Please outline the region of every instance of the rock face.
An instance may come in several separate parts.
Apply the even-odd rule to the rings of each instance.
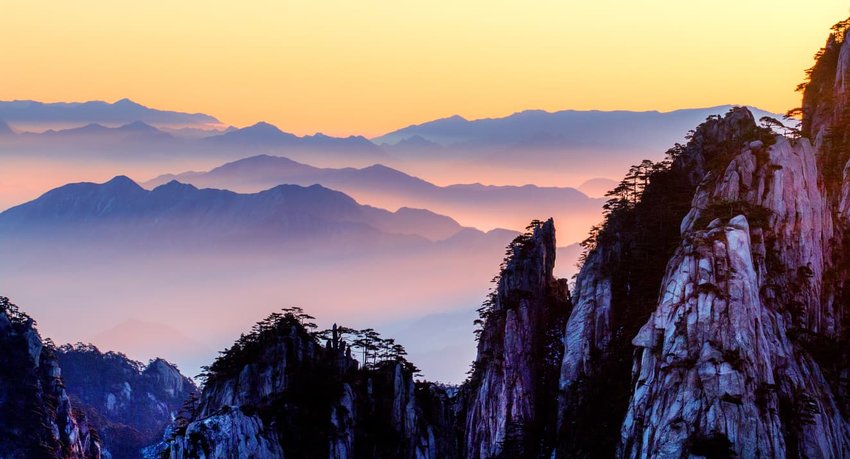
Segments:
[[[657,305],[658,291],[668,262],[681,238],[679,224],[688,213],[695,188],[703,179],[709,169],[729,155],[729,146],[765,134],[757,130],[747,109],[734,110],[723,119],[712,118],[695,130],[688,145],[671,148],[669,164],[647,164],[639,175],[643,173],[644,187],[638,200],[631,191],[611,203],[605,225],[589,240],[591,248],[577,277],[573,295],[573,308],[563,334],[564,349],[560,372],[558,402],[558,453],[562,456],[614,456],[620,429],[628,405],[633,351],[632,339]]]
[[[240,341],[210,368],[206,383],[196,406],[173,426],[162,444],[148,451],[148,456],[173,458],[290,457],[327,457],[334,458],[377,457],[422,458],[454,457],[453,417],[445,393],[431,384],[414,384],[411,365],[402,359],[390,360],[370,364],[369,368],[361,368],[334,330],[334,337],[323,347],[293,315],[284,315],[265,323],[264,327]]]
[[[570,306],[566,280],[556,280],[553,275],[556,248],[554,224],[551,220],[533,223],[529,234],[519,237],[511,245],[495,291],[482,309],[483,327],[479,336],[478,353],[471,378],[463,389],[469,399],[466,409],[464,441],[466,458],[485,458],[504,454],[508,456],[536,456],[543,446],[553,442],[555,413],[553,401],[557,392],[557,373],[562,354],[560,334]]]
[[[842,209],[846,177],[837,180],[835,166],[847,171],[848,152],[841,143],[845,135],[846,77],[850,51],[844,36],[832,36],[816,67],[804,98],[804,132],[814,138],[814,149],[807,137],[792,141],[780,136],[772,146],[754,142],[739,146],[739,152],[724,168],[709,172],[695,194],[692,209],[682,223],[683,241],[668,266],[658,307],[633,341],[641,350],[635,364],[635,388],[622,431],[621,454],[634,457],[720,448],[743,457],[846,457],[850,452],[846,398],[847,292],[848,266],[846,262],[847,217]]]
[[[695,131],[688,145],[676,150],[670,171],[682,185],[696,187],[674,239],[676,249],[664,256],[666,267],[645,278],[642,287],[659,286],[654,301],[637,291],[638,283],[625,283],[618,259],[638,247],[621,222],[646,222],[639,217],[656,205],[653,184],[648,185],[640,200],[621,212],[613,212],[577,278],[573,311],[566,325],[560,383],[558,457],[589,456],[602,452],[620,457],[847,457],[850,453],[850,428],[848,424],[847,309],[849,272],[847,199],[850,119],[847,115],[847,81],[850,57],[844,24],[830,40],[814,68],[804,98],[802,139],[765,134],[746,109],[735,109],[721,119],[711,119]],[[608,434],[587,439],[581,423],[593,409],[610,413],[606,422],[593,424]],[[605,385],[602,394],[593,389],[603,380],[627,380],[626,387]],[[616,427],[619,432],[617,441],[604,441]],[[630,379],[621,362],[632,360]],[[603,394],[616,400],[602,403]]]
[[[557,383],[562,354],[561,333],[571,306],[566,281],[553,278],[556,248],[554,222],[533,222],[529,233],[517,238],[511,245],[496,288],[482,312],[479,354],[471,379],[451,396],[437,385],[413,380],[414,367],[401,357],[374,359],[361,368],[335,326],[324,347],[293,313],[270,317],[228,350],[208,370],[206,384],[196,404],[178,418],[161,444],[148,450],[148,456],[173,458],[288,457],[374,458],[381,457],[429,459],[463,457],[530,457],[550,451],[555,441]]]
[[[609,204],[606,221],[587,241],[588,250],[571,298],[564,281],[554,279],[555,233],[553,221],[536,222],[510,245],[493,294],[481,309],[478,354],[470,378],[453,397],[432,384],[413,382],[413,367],[402,358],[387,359],[361,369],[335,328],[325,347],[291,313],[266,322],[212,365],[201,397],[172,427],[162,444],[148,452],[158,457],[403,457],[407,458],[468,457],[849,457],[850,447],[847,288],[850,266],[847,231],[850,174],[830,175],[824,171],[836,164],[849,171],[850,150],[835,147],[842,128],[834,118],[808,124],[810,130],[822,125],[814,147],[807,138],[785,138],[757,125],[750,112],[742,108],[709,120],[694,131],[687,145],[672,148],[669,163],[641,165]]]
[[[19,311],[6,297],[0,297],[0,347],[3,351],[0,360],[0,458],[101,458],[98,433],[89,427],[84,416],[74,409],[64,387],[59,366],[51,343],[44,343],[34,327],[34,320]]]
[[[56,354],[62,369],[67,391],[76,407],[85,412],[88,418],[96,423],[102,441],[104,457],[126,458],[141,457],[141,449],[159,441],[165,428],[175,417],[186,399],[198,389],[193,382],[181,374],[175,366],[161,359],[152,360],[148,365],[133,361],[122,354],[113,352],[103,353],[91,345],[78,344],[58,347]]]
[[[323,346],[300,311],[272,315],[210,365],[202,394],[184,405],[160,444],[145,451],[148,456],[165,458],[294,457],[364,458],[621,457],[631,458],[670,457],[850,457],[850,156],[850,43],[845,39],[850,20],[837,25],[805,85],[802,130],[787,137],[758,125],[745,107],[709,119],[690,135],[688,143],[671,148],[667,162],[636,165],[606,204],[606,221],[583,244],[588,248],[571,297],[564,281],[554,279],[555,233],[553,221],[535,222],[510,245],[494,291],[480,311],[478,354],[468,381],[451,395],[435,385],[412,380],[416,370],[390,340],[379,340],[374,332],[333,329]],[[70,408],[50,346],[44,348],[30,321],[5,302],[0,317],[0,337],[4,348],[0,396],[0,457],[98,457],[97,437]],[[145,372],[171,395],[186,385],[166,364],[154,362]],[[120,386],[105,399],[107,411],[120,406]],[[364,349],[362,368],[347,345],[356,343]],[[340,337],[354,331],[358,340]]]
[[[847,281],[850,276],[847,254],[848,217],[844,211],[844,189],[848,189],[846,135],[847,72],[850,65],[850,49],[843,30],[829,40],[804,96],[804,132],[814,140],[777,138],[771,146],[757,141],[738,145],[737,154],[723,167],[708,172],[697,190],[691,210],[682,223],[683,241],[668,265],[658,306],[632,342],[640,349],[634,365],[634,390],[623,426],[620,454],[631,457],[722,451],[745,457],[847,457],[850,453],[850,435],[847,406]]]

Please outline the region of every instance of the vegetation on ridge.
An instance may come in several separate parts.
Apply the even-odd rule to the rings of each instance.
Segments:
[[[257,360],[267,345],[274,343],[281,335],[293,333],[314,341],[318,347],[322,344],[320,340],[326,340],[328,344],[335,343],[347,343],[342,347],[343,353],[346,346],[351,350],[352,356],[359,354],[362,358],[362,370],[377,370],[388,364],[401,363],[406,370],[416,374],[419,370],[404,357],[408,354],[404,347],[393,340],[382,338],[379,333],[370,328],[358,330],[347,327],[334,325],[333,329],[316,331],[315,317],[306,313],[299,307],[290,307],[274,313],[256,323],[248,333],[244,334],[230,347],[221,352],[211,365],[202,367],[202,372],[198,377],[204,384],[234,376],[246,365]]]
[[[582,271],[592,268],[611,281],[611,340],[605,350],[591,349],[592,364],[596,369],[589,378],[579,382],[575,389],[582,394],[574,399],[580,401],[559,434],[559,452],[568,456],[613,456],[619,439],[619,429],[627,408],[630,391],[633,348],[631,340],[655,308],[667,263],[680,243],[680,223],[690,209],[695,187],[708,174],[720,174],[747,143],[758,140],[767,146],[775,142],[775,134],[768,128],[745,121],[729,125],[724,118],[713,116],[687,136],[687,145],[677,144],[666,152],[665,160],[658,162],[645,160],[632,167],[621,182],[607,194],[603,223],[592,228],[587,239],[582,242],[583,252],[581,257]]]

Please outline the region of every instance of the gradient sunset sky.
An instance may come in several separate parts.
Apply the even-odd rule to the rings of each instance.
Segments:
[[[751,0],[680,1],[668,0],[622,1],[366,0],[283,1],[153,0],[139,2],[96,0],[42,2],[6,0],[0,12],[2,70],[0,74],[0,100],[31,99],[46,101],[115,100],[126,97],[155,108],[209,113],[229,124],[244,126],[264,119],[290,132],[377,135],[413,123],[456,114],[471,118],[502,116],[525,109],[596,109],[665,110],[732,103],[749,104],[780,113],[799,104],[799,95],[793,91],[833,23],[849,14],[847,1]]]

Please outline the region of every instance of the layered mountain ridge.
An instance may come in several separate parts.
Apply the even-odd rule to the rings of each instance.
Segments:
[[[165,318],[178,329],[185,323],[197,324],[179,333],[157,333],[158,356],[169,359],[193,374],[209,360],[210,349],[223,346],[249,324],[250,315],[233,314],[232,304],[245,304],[243,310],[258,316],[285,297],[286,301],[307,306],[319,316],[332,316],[327,310],[344,301],[351,306],[335,320],[362,325],[376,322],[388,327],[385,311],[392,309],[398,323],[434,314],[433,305],[463,305],[486,293],[493,266],[501,259],[499,251],[517,233],[504,230],[482,231],[463,227],[450,218],[422,209],[402,208],[393,212],[359,204],[345,194],[319,186],[284,185],[250,195],[172,182],[147,191],[124,176],[106,182],[71,184],[50,191],[38,199],[0,214],[0,250],[8,262],[0,267],[5,290],[29,306],[35,316],[51,311],[42,328],[57,340],[74,342],[81,336],[103,348],[117,349],[142,358],[155,357],[127,335],[99,341],[102,331],[139,317],[137,311],[145,311],[145,322],[159,322]],[[405,341],[423,369],[441,380],[456,379],[473,355],[469,320],[448,327],[433,321],[423,327],[440,332],[444,338],[418,346]],[[445,365],[427,352],[447,346],[463,348],[463,364]],[[193,321],[200,314],[233,315],[232,320]],[[441,285],[455,287],[435,290],[422,279],[438,279]],[[373,290],[389,278],[394,280],[391,288]],[[47,278],[55,279],[51,289],[38,288]],[[315,282],[327,282],[334,287],[316,290]],[[187,337],[204,345],[184,347]],[[113,307],[119,300],[124,308]]]
[[[232,237],[248,232],[265,231],[267,239],[273,240],[272,227],[280,231],[277,240],[315,235],[322,232],[361,234],[382,232],[387,235],[418,237],[433,240],[445,240],[464,229],[453,220],[426,210],[404,208],[395,212],[360,205],[347,195],[316,185],[305,187],[294,185],[280,185],[258,193],[242,194],[216,189],[200,189],[173,180],[148,192],[126,176],[118,176],[102,184],[84,183],[67,185],[47,192],[37,200],[12,208],[0,214],[0,231],[10,237],[25,228],[29,231],[73,231],[84,227],[85,231],[103,231],[103,226],[111,224],[121,225],[122,238],[134,232],[170,232],[168,238],[177,238],[182,232],[195,239],[199,232],[208,237]],[[115,228],[107,228],[107,232],[114,233]]]
[[[265,457],[399,457],[403,458],[648,457],[850,457],[850,369],[847,362],[850,288],[850,86],[850,43],[846,40],[850,20],[837,24],[803,88],[802,129],[781,135],[757,123],[749,109],[736,106],[723,116],[711,116],[688,136],[687,144],[670,148],[665,161],[636,164],[610,195],[604,221],[584,242],[583,264],[572,289],[553,275],[556,249],[554,220],[535,221],[509,245],[492,293],[479,310],[478,353],[466,382],[454,389],[414,380],[416,369],[394,341],[382,339],[370,329],[355,330],[339,327],[316,333],[310,317],[295,307],[262,321],[207,367],[200,398],[190,398],[161,441],[144,451],[150,457],[186,458]],[[23,386],[28,398],[2,397],[4,411],[21,400],[34,400],[44,424],[33,429],[46,457],[96,457],[95,440],[82,441],[86,430],[64,402],[54,416],[52,399],[64,400],[57,365],[39,363],[41,344],[31,322],[6,306],[7,327],[0,318],[0,338],[7,341],[28,372],[4,375],[12,382],[35,377],[38,383]],[[14,458],[28,447],[9,435],[0,444]],[[108,198],[85,210],[96,215],[121,210]],[[135,191],[134,185],[120,179],[112,186]],[[198,189],[171,184],[192,194]],[[16,425],[7,413],[3,424]]]
[[[186,113],[153,109],[137,103],[129,99],[122,99],[112,103],[98,101],[59,103],[46,103],[28,100],[0,101],[0,118],[7,123],[26,128],[34,128],[42,131],[51,128],[78,127],[82,124],[101,123],[112,126],[140,122],[164,126],[190,126],[210,129],[222,125],[217,119],[208,115],[197,113]]]
[[[162,175],[142,184],[147,188],[153,188],[174,180],[204,188],[220,188],[241,192],[257,192],[283,183],[305,186],[316,184],[346,193],[361,202],[383,208],[418,207],[453,217],[464,224],[481,229],[506,228],[521,231],[529,221],[539,215],[550,215],[562,222],[560,230],[566,241],[580,241],[587,228],[598,220],[602,199],[590,198],[578,190],[569,187],[515,186],[484,185],[480,183],[439,186],[422,179],[380,164],[362,168],[318,168],[283,157],[260,155],[224,164],[205,172],[188,172]]]
[[[550,274],[552,222],[534,224],[531,233],[511,246],[493,298],[483,306],[478,357],[471,376],[454,397],[456,424],[462,439],[452,454],[458,457],[845,457],[850,451],[846,387],[846,278],[843,201],[846,178],[824,169],[848,161],[850,153],[842,148],[841,105],[821,114],[826,120],[804,121],[805,130],[816,138],[780,136],[757,124],[749,110],[737,107],[722,117],[712,117],[692,133],[687,144],[670,149],[667,162],[638,164],[606,205],[606,220],[585,243],[587,250],[571,299]],[[843,73],[833,80],[831,102],[843,100]],[[826,51],[824,56],[850,56],[850,52]],[[827,44],[845,49],[843,37]],[[541,346],[554,332],[556,345]],[[840,60],[831,67],[842,73],[846,67]]]

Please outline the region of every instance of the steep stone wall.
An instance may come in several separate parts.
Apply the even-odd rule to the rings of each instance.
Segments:
[[[501,455],[533,455],[545,444],[553,442],[554,406],[550,401],[555,398],[557,368],[561,358],[560,330],[570,307],[566,281],[554,279],[553,273],[556,246],[554,222],[550,220],[533,224],[529,235],[512,245],[498,280],[497,288],[487,311],[478,345],[478,354],[473,375],[466,389],[469,399],[466,409],[465,432],[465,455],[471,458],[485,458]]]
[[[73,408],[61,378],[61,372],[51,344],[45,345],[34,326],[34,321],[4,297],[0,297],[0,399],[0,457],[13,459],[38,458],[72,458],[99,459],[101,455],[98,435]]]

